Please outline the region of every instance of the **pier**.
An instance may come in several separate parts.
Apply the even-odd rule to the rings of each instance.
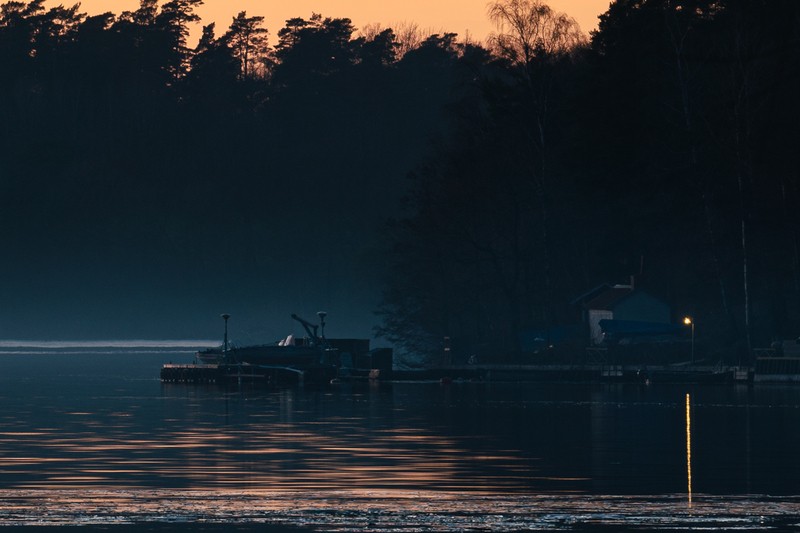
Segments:
[[[167,383],[206,384],[251,383],[292,385],[297,384],[330,384],[332,380],[409,381],[439,380],[446,382],[454,380],[492,382],[611,382],[640,383],[707,383],[800,382],[800,359],[788,358],[759,358],[754,367],[739,366],[684,364],[662,365],[578,364],[520,365],[498,364],[450,365],[427,369],[382,371],[376,368],[368,371],[348,368],[326,367],[297,368],[275,365],[225,364],[163,364],[160,375],[161,381]]]
[[[162,382],[171,383],[202,384],[218,383],[222,384],[233,383],[298,384],[310,384],[327,383],[336,376],[335,368],[327,367],[314,367],[302,369],[287,366],[269,365],[227,364],[164,364],[161,369],[160,378]]]
[[[213,383],[218,381],[221,376],[220,365],[212,364],[164,364],[161,369],[160,378],[162,382],[183,383]]]
[[[394,372],[395,379],[404,380],[436,379],[445,380],[468,380],[492,382],[600,382],[657,383],[731,383],[752,381],[753,373],[751,368],[716,365],[704,365],[678,364],[672,365],[606,364],[596,363],[594,364],[546,364],[538,365],[486,364],[464,365],[448,365],[433,369]]]

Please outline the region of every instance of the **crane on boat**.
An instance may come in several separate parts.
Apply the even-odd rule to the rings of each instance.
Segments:
[[[323,312],[318,312],[317,314],[320,320],[320,325],[314,324],[300,317],[296,314],[292,314],[291,318],[299,322],[304,328],[309,337],[315,345],[326,347],[328,344],[324,334],[325,320],[327,313]],[[316,333],[321,329],[321,334]]]

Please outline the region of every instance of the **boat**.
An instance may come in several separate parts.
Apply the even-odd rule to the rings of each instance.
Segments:
[[[326,313],[318,312],[319,324],[314,324],[292,313],[291,317],[302,325],[306,333],[305,337],[289,336],[270,344],[243,346],[229,346],[227,336],[227,320],[230,315],[222,315],[226,322],[224,342],[220,347],[206,349],[196,352],[195,357],[197,366],[216,365],[224,374],[238,377],[265,378],[276,381],[286,377],[323,381],[341,377],[389,375],[392,369],[392,349],[370,350],[369,339],[327,339],[324,332]]]
[[[290,366],[302,367],[334,364],[338,350],[330,345],[324,334],[326,312],[319,312],[320,324],[313,324],[294,314],[290,316],[302,324],[308,336],[301,339],[291,335],[274,343],[239,347],[235,346],[229,346],[227,338],[227,317],[225,339],[222,346],[196,352],[196,360],[202,364],[236,364]]]

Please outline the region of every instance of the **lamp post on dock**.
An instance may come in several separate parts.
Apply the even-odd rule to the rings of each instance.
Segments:
[[[686,316],[683,320],[685,325],[691,326],[691,363],[694,364],[694,340],[695,326],[694,321],[692,317]]]
[[[317,313],[317,314],[320,320],[321,334],[321,338],[325,340],[325,334],[324,330],[325,326],[325,319],[327,315],[327,313],[323,311],[321,311]]]
[[[230,315],[226,313],[221,315],[224,321],[224,334],[223,351],[223,355],[227,355],[228,347],[228,320],[230,317]]]

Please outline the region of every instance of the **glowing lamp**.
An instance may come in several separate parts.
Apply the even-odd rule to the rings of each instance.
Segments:
[[[688,316],[683,318],[683,323],[688,326],[691,326],[691,362],[694,363],[694,346],[695,326],[692,318]]]

